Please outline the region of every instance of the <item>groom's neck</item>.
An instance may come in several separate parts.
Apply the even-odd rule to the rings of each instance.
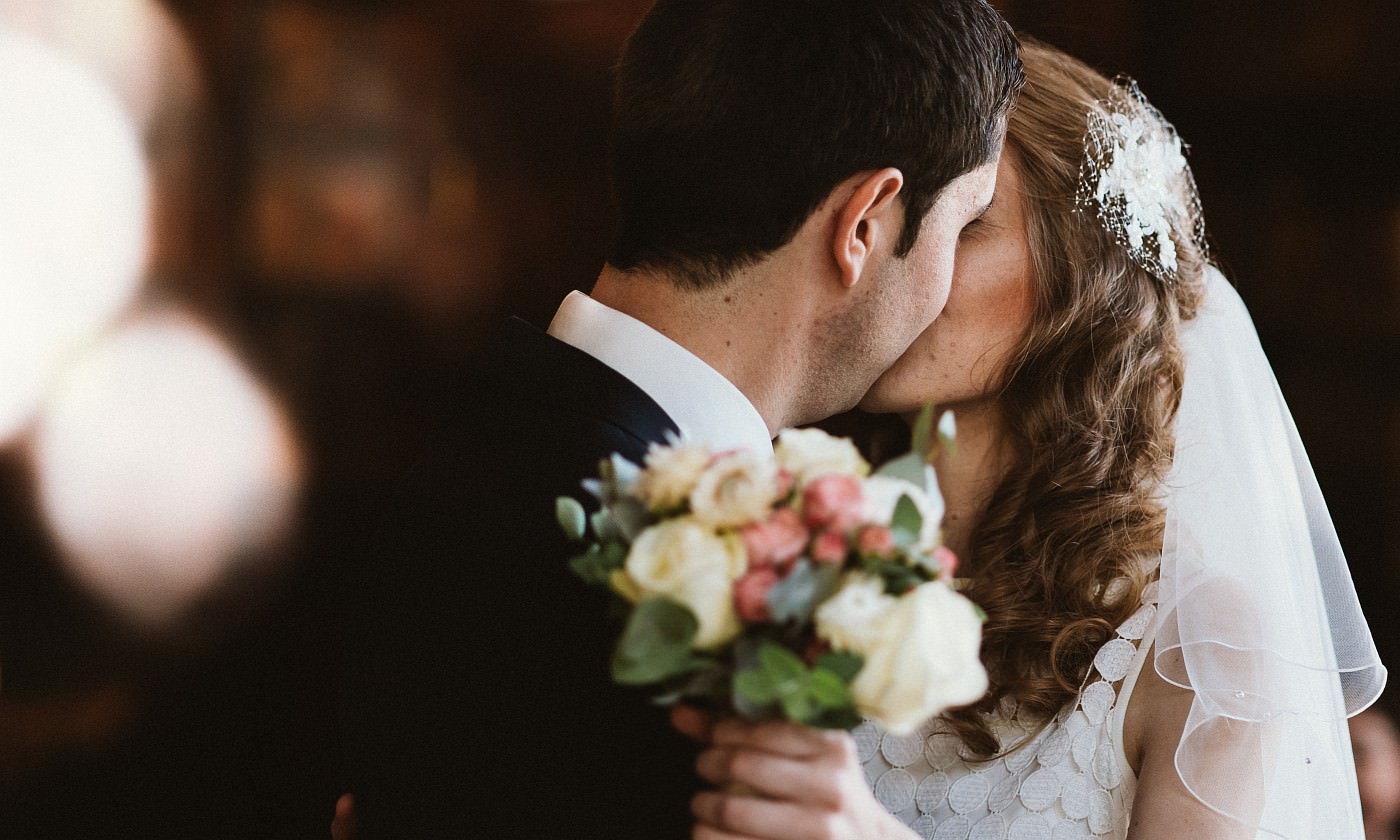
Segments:
[[[732,382],[752,402],[772,433],[810,419],[798,416],[801,390],[810,353],[804,342],[807,303],[758,270],[734,277],[717,288],[696,289],[659,271],[623,271],[606,265],[590,295],[601,303],[640,320],[690,351]]]

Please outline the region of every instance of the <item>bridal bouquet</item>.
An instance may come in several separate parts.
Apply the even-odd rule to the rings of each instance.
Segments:
[[[914,452],[873,474],[852,443],[813,429],[782,432],[773,453],[718,452],[676,441],[652,448],[641,467],[615,455],[600,464],[600,475],[583,483],[601,506],[590,517],[577,499],[559,498],[556,513],[567,535],[588,545],[570,564],[585,581],[612,588],[627,616],[610,667],[618,683],[650,687],[659,703],[689,702],[752,719],[781,718],[818,727],[851,728],[867,716],[894,733],[907,733],[945,708],[975,701],[988,686],[978,655],[983,613],[950,586],[956,558],[939,544],[942,503],[931,470],[916,453],[926,452],[933,433],[931,409],[916,426]],[[946,414],[938,433],[951,436],[951,416]]]

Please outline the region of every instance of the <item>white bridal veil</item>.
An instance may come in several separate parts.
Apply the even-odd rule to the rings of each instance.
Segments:
[[[1167,519],[1161,570],[1155,666],[1165,680],[1194,690],[1194,699],[1174,763],[1186,787],[1204,804],[1253,828],[1259,837],[1312,838],[1361,838],[1363,833],[1346,719],[1375,701],[1387,679],[1356,597],[1343,552],[1305,452],[1244,305],[1223,276],[1213,268],[1208,271],[1205,301],[1197,317],[1181,325],[1187,375],[1176,425],[1176,455],[1165,486]]]

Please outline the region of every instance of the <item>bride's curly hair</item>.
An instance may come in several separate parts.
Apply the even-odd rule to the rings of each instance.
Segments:
[[[1009,119],[1008,142],[1018,152],[1036,286],[1032,319],[1005,372],[998,399],[1010,464],[971,534],[966,565],[972,580],[966,594],[987,611],[982,653],[990,675],[990,691],[980,703],[946,716],[970,750],[987,757],[999,748],[983,714],[1009,697],[1023,720],[1048,720],[1077,695],[1098,649],[1135,610],[1149,574],[1141,560],[1160,552],[1165,515],[1156,493],[1171,463],[1174,418],[1185,372],[1177,334],[1180,321],[1193,316],[1202,295],[1206,255],[1188,230],[1176,231],[1179,271],[1165,282],[1135,264],[1090,209],[1077,209],[1087,117],[1092,104],[1109,96],[1113,83],[1082,63],[1053,48],[1028,40],[1023,48],[1027,85]]]

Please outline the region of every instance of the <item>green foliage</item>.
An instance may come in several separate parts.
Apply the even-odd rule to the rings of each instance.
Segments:
[[[923,459],[914,453],[910,452],[886,462],[876,471],[876,475],[884,476],[904,480],[920,487],[926,487],[927,473],[928,466]]]
[[[629,542],[634,541],[637,537],[650,523],[650,516],[644,504],[631,495],[618,498],[609,504],[608,508],[613,523],[623,538]]]
[[[817,658],[816,665],[835,674],[847,683],[853,681],[864,664],[864,657],[854,653],[837,651],[828,651]]]
[[[556,519],[567,538],[574,541],[580,541],[585,537],[587,518],[583,507],[576,499],[561,496],[556,499]]]
[[[734,678],[735,705],[743,712],[746,708],[763,711],[777,707],[787,720],[812,725],[824,725],[829,720],[847,729],[860,721],[855,714],[848,684],[849,660],[831,660],[840,670],[829,668],[820,662],[810,668],[792,651],[780,644],[768,640],[758,648],[757,664],[739,671]]]
[[[886,593],[898,596],[929,580],[928,571],[896,561],[873,558],[866,558],[863,562],[863,569],[866,573],[880,577],[883,582]]]
[[[620,541],[625,537],[614,521],[609,510],[606,506],[590,515],[589,523],[595,537],[600,542]]]
[[[731,689],[729,682],[730,670],[717,661],[705,659],[702,667],[700,657],[696,657],[697,670],[669,680],[664,691],[651,699],[654,704],[667,707],[683,701],[705,708],[722,708],[729,697]]]
[[[623,567],[626,559],[627,549],[623,544],[615,542],[592,544],[587,551],[571,559],[569,565],[573,572],[589,584],[604,585],[609,583],[612,572]]]
[[[814,701],[824,708],[834,708],[851,704],[851,698],[847,684],[836,673],[817,667],[812,670],[810,676],[809,691]]]
[[[847,707],[821,710],[815,717],[808,721],[808,725],[818,728],[838,730],[852,730],[863,722],[862,717],[852,705]]]
[[[902,549],[907,550],[917,544],[923,525],[923,517],[910,495],[901,495],[897,502],[892,515],[890,526],[896,545]]]
[[[698,629],[698,622],[691,610],[666,597],[648,597],[639,602],[630,615],[612,658],[612,677],[619,683],[631,685],[649,685],[712,664],[710,660],[693,654],[692,645]]]
[[[788,576],[772,587],[768,595],[767,601],[771,618],[776,623],[795,621],[804,623],[808,621],[818,605],[833,595],[839,586],[839,570],[832,566],[817,566],[806,560],[800,560]]]
[[[928,402],[921,410],[912,428],[911,453],[917,457],[922,462],[926,459],[932,447],[934,403]]]

